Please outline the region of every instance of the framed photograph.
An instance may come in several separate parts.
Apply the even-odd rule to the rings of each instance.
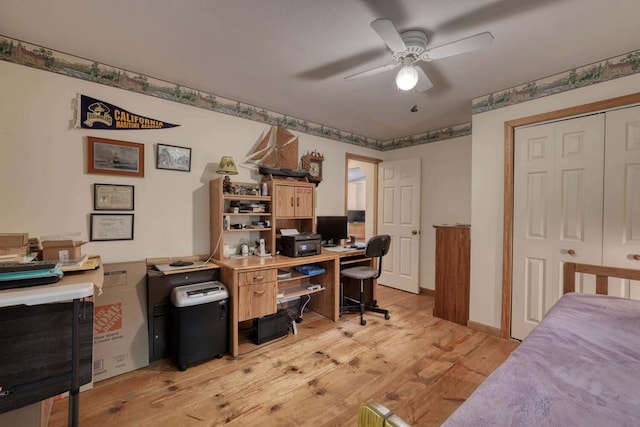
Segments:
[[[190,172],[191,166],[191,148],[161,144],[157,144],[156,155],[156,169],[163,169],[181,171]]]
[[[130,211],[134,210],[134,186],[130,185],[122,185],[100,184],[95,183],[94,186],[94,210],[115,210]]]
[[[144,145],[139,143],[128,142],[88,136],[88,173],[138,177],[144,177]]]
[[[134,232],[134,214],[90,214],[90,241],[104,241],[127,240],[133,240]]]

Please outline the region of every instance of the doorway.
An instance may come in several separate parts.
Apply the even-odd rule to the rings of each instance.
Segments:
[[[378,175],[378,164],[381,160],[346,152],[345,160],[346,164],[345,185],[345,214],[348,218],[348,234],[355,237],[356,242],[364,243],[377,232],[377,197]]]

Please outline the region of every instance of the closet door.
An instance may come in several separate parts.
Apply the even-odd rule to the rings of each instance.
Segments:
[[[570,120],[517,129],[515,135],[514,170],[514,223],[511,337],[522,339],[541,321],[543,316],[562,294],[562,262],[568,261],[600,264],[602,259],[602,213],[603,189],[604,114],[599,114]],[[576,286],[581,290],[595,290],[595,281],[591,284],[579,279]]]
[[[610,266],[640,269],[640,107],[631,107],[606,113],[605,189],[604,210],[603,265]],[[640,283],[630,284],[628,280],[609,279],[609,294],[629,298],[640,299]]]

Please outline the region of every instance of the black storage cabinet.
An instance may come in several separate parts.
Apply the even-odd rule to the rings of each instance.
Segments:
[[[173,289],[171,296],[174,312],[172,330],[172,337],[176,365],[180,371],[186,370],[188,366],[216,357],[220,357],[228,351],[229,313],[229,295],[226,286],[218,281],[206,282],[177,287]]]

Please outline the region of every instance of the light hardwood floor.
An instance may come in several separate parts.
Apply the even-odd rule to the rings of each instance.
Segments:
[[[380,314],[366,313],[367,326],[361,326],[357,314],[346,314],[335,323],[313,313],[306,313],[297,333],[234,359],[230,357],[209,361],[180,372],[167,360],[152,363],[149,367],[96,383],[93,389],[80,393],[80,425],[85,426],[208,426],[227,424],[245,426],[355,426],[359,404],[372,397],[414,426],[440,425],[517,346],[515,342],[502,340],[432,316],[433,296],[415,295],[380,286],[378,295],[381,306],[391,310],[391,319],[387,322]],[[55,401],[49,426],[65,426],[67,421],[67,399]]]

